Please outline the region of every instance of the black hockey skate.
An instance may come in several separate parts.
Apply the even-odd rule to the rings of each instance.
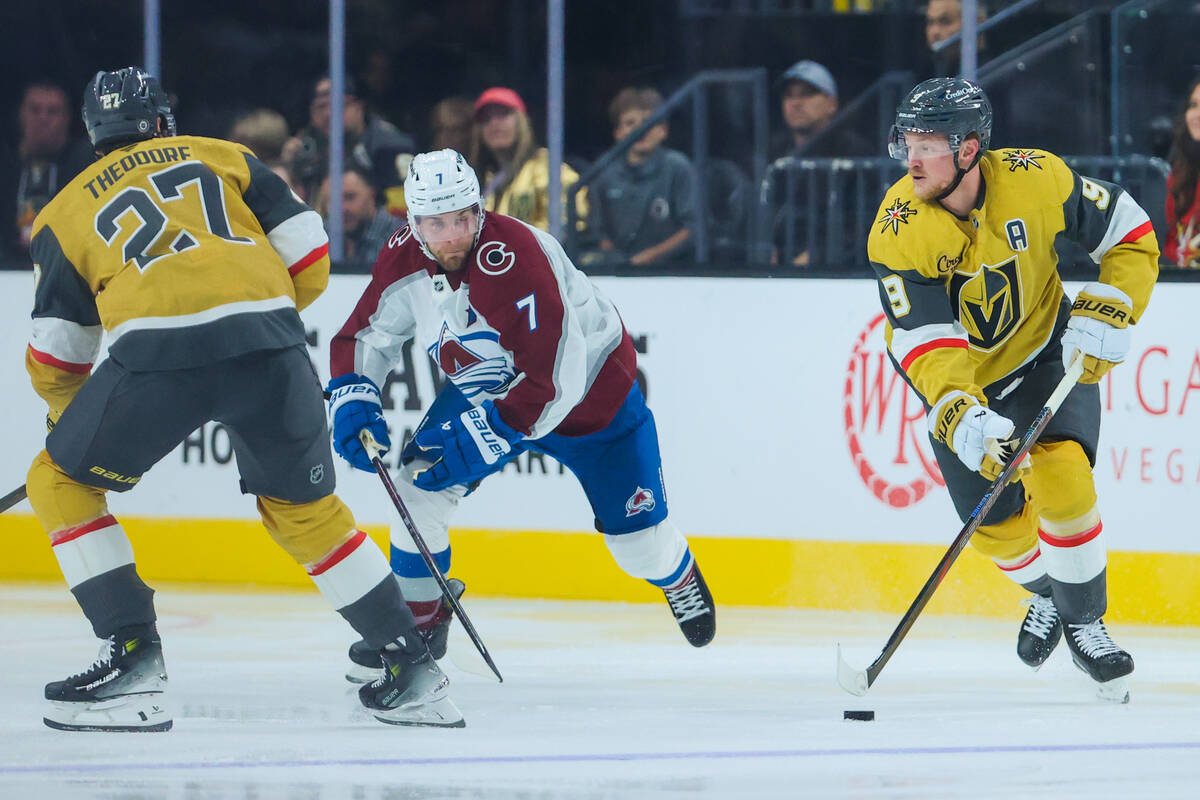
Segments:
[[[1085,624],[1068,624],[1065,637],[1075,665],[1099,684],[1099,694],[1102,699],[1123,703],[1130,701],[1126,677],[1134,670],[1134,663],[1131,656],[1112,641],[1102,621],[1098,620]]]
[[[152,624],[126,627],[104,641],[96,661],[85,671],[46,685],[44,694],[52,707],[43,722],[51,728],[73,731],[168,731],[174,723],[165,703],[166,676],[159,637]]]
[[[359,688],[359,700],[381,722],[402,726],[465,727],[463,716],[448,695],[449,682],[421,639],[412,647],[401,648],[396,644],[390,645],[379,654],[384,665],[382,677]]]
[[[350,645],[349,656],[352,663],[346,674],[346,680],[355,683],[364,683],[376,680],[382,676],[382,662],[379,651],[370,647],[365,640],[360,640]],[[433,619],[421,632],[433,657],[438,660],[446,656],[449,631],[453,615],[451,607],[443,597],[441,606]],[[457,578],[447,578],[447,584],[457,600],[465,593],[465,583]]]
[[[1063,626],[1056,607],[1052,599],[1035,593],[1024,602],[1029,608],[1018,636],[1017,651],[1019,658],[1027,665],[1036,670],[1042,666],[1057,646],[1062,636]]]
[[[680,628],[688,642],[696,647],[701,647],[711,642],[715,635],[715,605],[711,594],[697,565],[694,565],[687,578],[675,589],[664,589],[665,596]]]

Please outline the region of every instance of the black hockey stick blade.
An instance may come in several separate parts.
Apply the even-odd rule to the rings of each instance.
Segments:
[[[838,682],[845,691],[856,696],[865,695],[897,649],[971,537],[984,520],[1019,464],[1041,435],[1049,421],[1078,381],[1083,372],[1083,357],[1077,352],[1064,376],[1030,426],[1004,469],[989,487],[897,626],[880,654],[866,670],[858,670],[846,663],[838,645]]]
[[[360,439],[369,456],[374,467],[395,507],[417,547],[424,562],[441,589],[444,598],[449,604],[478,651],[499,682],[503,683],[503,678],[479,635],[436,564],[426,543],[417,529],[380,456],[383,450],[373,438],[369,430],[364,429],[360,435]]]
[[[0,498],[0,513],[5,512],[27,497],[26,485],[22,484],[20,487],[10,492],[2,498]]]

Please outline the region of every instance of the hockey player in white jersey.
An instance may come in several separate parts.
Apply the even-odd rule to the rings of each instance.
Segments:
[[[699,648],[715,635],[715,607],[685,538],[669,518],[654,419],[635,380],[637,355],[616,309],[571,262],[556,239],[512,217],[484,212],[476,174],[461,155],[449,149],[417,155],[404,186],[410,217],[379,255],[370,284],[331,346],[330,410],[336,451],[358,469],[374,470],[358,438],[365,428],[385,447],[391,447],[378,391],[409,340],[429,352],[449,379],[400,455],[399,491],[443,573],[450,570],[449,522],[458,503],[479,482],[527,449],[551,455],[576,474],[589,500],[596,524],[617,563],[629,574],[661,588],[686,639]],[[392,567],[435,656],[443,655],[450,616],[435,582],[403,524],[392,524]],[[375,651],[353,647],[351,659],[371,671],[380,665]]]

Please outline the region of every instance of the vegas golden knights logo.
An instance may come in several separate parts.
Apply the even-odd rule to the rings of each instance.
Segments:
[[[1015,256],[995,266],[984,265],[973,275],[953,274],[950,284],[951,298],[960,322],[967,330],[971,345],[981,350],[990,351],[1003,342],[1016,327],[1021,317],[1021,295],[1018,262]]]

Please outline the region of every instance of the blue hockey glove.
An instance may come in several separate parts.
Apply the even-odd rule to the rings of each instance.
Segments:
[[[426,469],[415,472],[414,483],[418,488],[437,492],[457,484],[466,484],[499,470],[515,455],[514,448],[523,439],[523,435],[504,423],[491,400],[417,434],[414,440],[421,453],[420,458],[434,463]]]
[[[368,430],[385,453],[391,446],[385,419],[382,415],[379,389],[370,379],[355,373],[348,373],[332,379],[326,388],[329,395],[329,417],[333,435],[333,445],[336,453],[357,469],[374,472],[374,467],[359,438],[364,429]]]

